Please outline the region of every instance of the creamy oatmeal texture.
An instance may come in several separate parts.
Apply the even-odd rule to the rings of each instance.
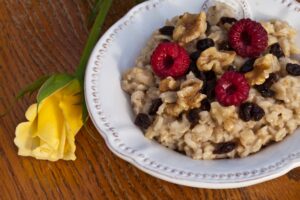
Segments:
[[[235,51],[221,50],[220,46],[228,40],[228,33],[231,23],[219,24],[221,17],[235,17],[232,10],[224,4],[220,4],[215,7],[209,9],[208,13],[192,14],[185,13],[182,17],[176,17],[170,21],[166,22],[166,26],[175,26],[174,35],[165,35],[156,30],[136,61],[136,65],[125,73],[122,78],[122,87],[130,96],[132,108],[135,116],[142,112],[146,114],[156,106],[155,114],[149,115],[151,123],[147,129],[143,130],[146,137],[157,141],[167,147],[183,153],[195,159],[209,159],[245,157],[260,150],[271,142],[278,142],[284,139],[288,134],[293,134],[300,124],[300,77],[291,75],[286,72],[286,65],[290,63],[299,64],[299,60],[291,59],[292,55],[300,53],[299,49],[295,45],[296,31],[285,22],[274,20],[261,22],[268,35],[268,46],[279,44],[285,56],[278,58],[267,50],[255,61],[253,70],[244,75],[251,86],[247,102],[253,102],[263,109],[265,115],[258,121],[251,120],[246,122],[239,117],[239,106],[223,106],[215,100],[210,100],[210,109],[203,109],[197,114],[196,123],[190,121],[190,111],[205,106],[203,102],[208,96],[199,92],[204,86],[204,81],[199,79],[191,70],[183,77],[176,79],[169,77],[162,79],[153,73],[150,62],[152,53],[159,43],[166,40],[181,43],[190,54],[196,51],[196,44],[199,39],[211,38],[216,45],[207,49],[200,54],[196,64],[198,68],[205,71],[213,70],[218,79],[231,65],[240,70],[247,59],[237,55]],[[281,77],[270,88],[275,94],[271,97],[264,97],[253,85],[263,84],[269,77],[271,73],[277,73]],[[209,25],[205,24],[207,19]],[[157,105],[153,105],[154,100]]]

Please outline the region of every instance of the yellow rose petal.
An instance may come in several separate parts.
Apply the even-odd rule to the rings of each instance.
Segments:
[[[38,112],[37,108],[37,104],[34,104],[30,106],[27,110],[25,114],[25,116],[27,120],[33,122],[36,117]]]
[[[53,149],[46,143],[42,141],[41,140],[40,146],[32,150],[32,156],[38,159],[45,160],[56,161],[60,159],[60,157],[58,157],[56,151]]]
[[[56,161],[60,159],[71,160],[76,160],[75,151],[76,148],[75,143],[75,136],[82,126],[83,125],[82,120],[81,89],[78,81],[74,80],[64,87],[56,91],[56,92],[49,96],[41,102],[37,111],[37,104],[34,104],[29,107],[25,115],[28,122],[20,123],[16,129],[16,137],[14,141],[19,150],[19,155],[26,156],[31,156],[40,159],[52,161]]]
[[[40,139],[49,144],[52,148],[57,150],[59,145],[60,133],[63,127],[63,117],[61,111],[58,106],[59,102],[56,96],[55,97],[54,95],[49,97],[44,101],[40,105],[39,112],[38,110],[37,127],[37,135]]]
[[[30,130],[31,123],[29,122],[26,122],[19,124],[16,129],[16,137],[14,140],[14,142],[19,149],[18,154],[24,156],[29,156],[31,153],[32,142],[32,138]]]
[[[80,86],[78,81],[73,81],[69,86],[65,88],[65,94],[69,94],[64,96],[63,96],[61,101],[59,105],[62,111],[64,118],[65,126],[67,130],[65,151],[64,152],[64,159],[70,160],[69,159],[73,160],[77,159],[74,153],[76,149],[75,142],[75,136],[78,131],[79,131],[83,124],[82,119],[82,107],[80,103],[82,101],[81,97],[82,96],[77,94],[80,92]]]

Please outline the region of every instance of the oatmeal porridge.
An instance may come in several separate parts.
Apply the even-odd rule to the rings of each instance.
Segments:
[[[195,159],[212,159],[244,157],[259,151],[270,143],[282,141],[288,134],[293,134],[300,124],[300,63],[294,56],[300,52],[295,44],[296,30],[290,26],[287,22],[276,20],[257,22],[250,19],[236,19],[234,13],[230,7],[223,3],[219,3],[208,10],[197,14],[185,13],[166,22],[165,26],[154,32],[152,36],[136,61],[135,66],[124,73],[121,82],[122,87],[129,95],[135,118],[135,123],[144,133],[147,138],[152,139],[169,148],[175,150]]]

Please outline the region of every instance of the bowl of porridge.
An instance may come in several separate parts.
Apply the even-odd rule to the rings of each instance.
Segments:
[[[109,147],[116,155],[133,164],[140,169],[154,176],[174,183],[197,187],[216,188],[230,188],[247,186],[275,178],[300,165],[299,131],[300,121],[300,52],[299,34],[300,24],[296,19],[300,14],[297,9],[299,5],[292,1],[288,3],[274,0],[262,1],[191,1],[154,0],[138,5],[107,31],[98,43],[90,59],[86,74],[85,84],[87,105],[92,120]],[[270,11],[266,9],[271,3],[273,7]]]

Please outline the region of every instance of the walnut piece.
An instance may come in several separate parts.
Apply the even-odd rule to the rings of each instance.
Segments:
[[[201,53],[201,54],[197,61],[197,66],[199,70],[204,71],[208,71],[212,70],[216,72],[218,74],[222,74],[226,70],[225,67],[230,66],[228,65],[232,64],[235,59],[236,53],[233,51],[227,51],[222,52],[218,51],[215,47],[210,47]]]
[[[203,12],[199,13],[201,14],[194,14],[186,13],[180,18],[178,20],[175,27],[173,34],[173,38],[174,40],[179,42],[179,44],[183,46],[184,45],[196,39],[202,35],[203,34],[204,34],[207,28],[206,18],[206,14]]]
[[[178,89],[179,85],[177,81],[173,78],[172,77],[168,77],[160,81],[159,88],[160,91],[162,92],[173,91],[177,89]]]
[[[254,85],[258,85],[263,84],[268,77],[269,77],[270,73],[272,73],[280,70],[280,65],[278,60],[274,55],[270,54],[266,54],[266,55],[257,59],[254,64],[254,69],[251,71],[245,74],[246,79],[247,79],[249,84]]]
[[[178,98],[178,102],[184,109],[185,110],[196,108],[200,106],[200,103],[203,98],[199,92],[202,87],[203,83],[202,81],[196,78],[194,79],[190,79],[182,83],[181,88],[181,90],[177,92]]]
[[[160,94],[160,98],[162,99],[163,103],[167,103],[167,104],[171,103],[175,103],[177,100],[177,92],[173,91],[168,91]]]
[[[202,81],[196,78],[192,78],[187,80],[182,83],[179,91],[177,91],[177,99],[176,103],[168,104],[165,109],[166,114],[176,117],[181,113],[184,111],[191,110],[189,109],[199,108],[201,104],[201,101],[206,97],[205,95],[200,93],[199,91],[202,87],[203,83]]]

